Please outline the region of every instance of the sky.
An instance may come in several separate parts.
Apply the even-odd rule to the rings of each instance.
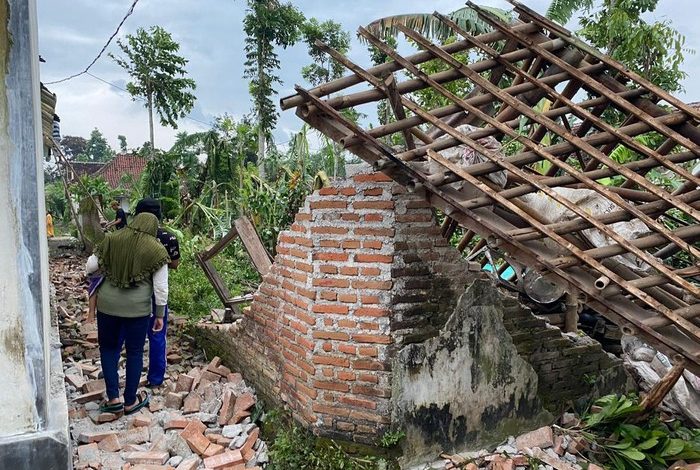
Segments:
[[[245,14],[246,0],[141,0],[116,37],[123,37],[140,27],[163,26],[181,46],[180,53],[189,60],[186,69],[197,84],[195,107],[189,116],[179,121],[177,130],[156,125],[155,140],[157,147],[169,149],[179,131],[195,132],[207,129],[216,117],[226,113],[239,118],[249,113],[251,108],[247,80],[242,78],[245,58],[242,21]],[[129,148],[141,146],[148,138],[148,117],[142,101],[134,101],[123,89],[130,77],[105,53],[89,71],[97,78],[86,75],[49,87],[57,96],[57,113],[60,117],[62,134],[87,137],[95,126],[104,134],[113,148],[118,149],[117,135],[126,135]],[[95,57],[126,13],[133,0],[38,0],[39,52],[46,62],[41,64],[41,82],[57,80],[83,70]],[[315,17],[322,21],[333,19],[351,33],[352,41],[349,58],[364,67],[370,64],[366,48],[356,38],[356,29],[384,16],[437,11],[448,13],[464,6],[464,0],[439,0],[431,2],[412,0],[293,0],[294,4],[308,17]],[[686,45],[698,53],[687,54],[683,68],[689,76],[684,82],[685,91],[677,95],[688,102],[700,101],[700,36],[694,11],[698,0],[661,0],[651,19],[668,20],[686,37]],[[309,63],[306,46],[300,44],[278,52],[281,63],[279,94],[273,100],[294,94],[294,84],[310,87],[301,76],[301,68]],[[274,137],[277,143],[283,146],[304,123],[291,111],[281,111]],[[551,0],[520,0],[543,15]],[[509,4],[503,0],[477,0],[479,4],[509,9]],[[106,52],[119,53],[114,40]]]

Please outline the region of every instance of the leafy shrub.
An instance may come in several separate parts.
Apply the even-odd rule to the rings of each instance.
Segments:
[[[584,417],[585,429],[584,435],[591,443],[591,447],[600,459],[607,464],[606,468],[612,468],[616,470],[644,470],[666,469],[674,462],[680,460],[693,461],[700,460],[700,429],[689,429],[684,427],[677,421],[670,424],[664,423],[656,416],[643,423],[632,423],[632,417],[638,416],[641,409],[635,397],[608,395],[595,402],[601,409]]]

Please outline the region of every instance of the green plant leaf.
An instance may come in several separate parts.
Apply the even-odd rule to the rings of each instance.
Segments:
[[[663,457],[669,457],[674,456],[681,453],[685,446],[685,442],[680,439],[670,439],[664,448],[660,455]]]
[[[631,441],[626,441],[624,442],[608,446],[609,448],[619,450],[624,450],[629,448],[633,445]]]
[[[621,454],[630,459],[636,461],[641,461],[645,459],[646,458],[645,454],[640,451],[636,448],[631,448],[620,451],[620,455]]]
[[[638,444],[637,448],[641,450],[647,450],[652,448],[656,446],[659,442],[658,438],[651,438],[647,440]]]

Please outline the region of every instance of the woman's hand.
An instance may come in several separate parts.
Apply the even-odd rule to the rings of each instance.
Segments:
[[[158,332],[162,330],[164,326],[163,318],[159,317],[156,317],[154,321],[153,327],[153,331],[156,332]]]

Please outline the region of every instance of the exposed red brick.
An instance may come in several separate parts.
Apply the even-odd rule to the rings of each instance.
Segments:
[[[386,201],[357,201],[353,202],[353,209],[378,209],[389,210],[394,208],[394,202],[390,200]]]
[[[377,408],[377,404],[375,401],[357,398],[350,396],[340,396],[339,399],[340,402],[351,406],[373,410]]]
[[[346,288],[350,286],[350,281],[345,279],[327,278],[317,278],[312,281],[312,285],[319,287],[333,287]],[[385,288],[388,289],[391,287],[390,286]],[[370,286],[366,288],[371,288]]]
[[[321,265],[319,270],[323,273],[328,274],[337,274],[338,272],[338,267],[333,265]]]
[[[388,309],[379,307],[361,307],[354,310],[353,315],[357,316],[376,317],[380,317],[389,316],[390,313]]]
[[[345,383],[341,383],[333,381],[325,381],[316,380],[314,383],[314,387],[318,389],[331,390],[342,392],[347,392],[350,390],[350,386]]]
[[[349,256],[347,253],[325,252],[318,252],[313,254],[313,260],[337,261],[347,261]]]
[[[324,240],[320,240],[319,244],[321,247],[330,248],[340,248],[341,245],[340,242],[341,241],[329,239],[322,239]]]
[[[319,195],[337,195],[338,193],[338,189],[333,187],[325,187],[319,189],[318,192]]]
[[[318,313],[343,314],[348,314],[349,310],[348,306],[344,305],[336,304],[317,304],[319,303],[313,305],[312,310],[313,312]]]
[[[357,267],[345,266],[341,266],[338,272],[342,275],[351,276],[355,276],[357,275],[359,271]]]
[[[325,339],[345,341],[349,340],[350,338],[349,334],[342,332],[324,331],[320,331],[316,330],[318,331],[313,331],[312,336],[317,339]]]
[[[351,410],[345,408],[339,407],[330,406],[317,403],[314,403],[312,410],[317,413],[327,414],[337,416],[347,417]]]
[[[342,241],[341,246],[344,249],[356,249],[360,247],[360,241],[358,240],[346,240]]]
[[[383,188],[371,188],[363,191],[364,196],[379,196],[383,194],[384,190]]]
[[[364,240],[362,243],[363,248],[376,249],[381,249],[383,246],[383,242],[378,240]]]
[[[364,221],[367,222],[381,222],[384,220],[384,216],[380,214],[376,213],[372,213],[368,214],[364,214]]]
[[[355,373],[343,370],[339,370],[336,375],[339,380],[348,381],[355,381],[356,379],[356,375]]]
[[[362,295],[361,298],[361,302],[364,304],[378,304],[380,301],[379,296],[373,295]],[[363,268],[366,269],[368,268]]]
[[[338,301],[345,303],[355,303],[357,300],[357,296],[354,294],[339,294],[338,297]]]
[[[347,354],[356,355],[357,351],[357,347],[353,345],[349,344],[340,344],[339,343],[338,348],[339,351]]]
[[[378,349],[375,347],[359,347],[358,349],[359,355],[363,356],[374,357],[378,356]]]
[[[337,293],[333,291],[321,291],[319,295],[322,300],[335,301],[337,298]]]
[[[377,384],[379,383],[379,379],[376,375],[366,374],[359,374],[358,376],[358,380],[363,382],[374,383],[372,384]]]
[[[381,270],[379,268],[373,267],[363,267],[361,270],[361,274],[365,276],[378,276],[381,274]]]
[[[345,319],[341,319],[339,320],[338,321],[338,326],[342,328],[354,328],[357,326],[357,322],[350,320]]]
[[[345,188],[340,188],[339,192],[343,195],[346,196],[352,196],[356,194],[356,192],[355,188],[351,187],[343,187]]]
[[[359,183],[364,182],[392,182],[391,178],[384,174],[380,172],[374,172],[376,173],[364,174],[358,174],[353,177],[354,181]]]
[[[393,260],[393,255],[369,254],[356,253],[354,257],[355,262],[362,263],[391,263]]]
[[[356,227],[353,232],[357,235],[377,236],[386,237],[393,237],[395,232],[394,228],[376,228],[360,227]]]
[[[358,214],[350,213],[345,213],[341,214],[341,219],[345,221],[351,221],[356,222],[360,220],[360,216]]]
[[[358,334],[353,334],[352,339],[360,343],[369,343],[390,344],[391,342],[391,337],[387,335]]]
[[[343,227],[325,226],[313,226],[311,229],[311,233],[318,234],[337,234],[339,235],[348,233],[348,228]]]
[[[392,286],[392,281],[375,281],[357,280],[353,280],[352,285],[353,288],[360,289],[389,290]],[[336,286],[339,287],[347,287],[345,286]]]
[[[344,200],[321,200],[317,201],[310,201],[310,209],[341,209],[339,208],[345,209],[347,206],[347,202]]]
[[[343,357],[319,355],[313,355],[312,360],[315,364],[330,365],[341,367],[349,367],[350,363],[348,359]]]

